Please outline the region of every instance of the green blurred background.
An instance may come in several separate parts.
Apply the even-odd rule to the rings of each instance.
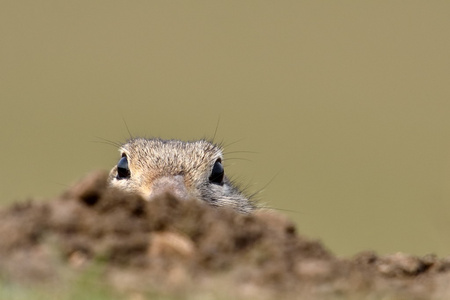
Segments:
[[[383,253],[397,252],[450,254],[450,47],[450,1],[91,1],[85,1],[3,1],[0,5],[0,90],[1,112],[0,124],[1,156],[0,188],[3,205],[33,196],[44,198],[56,196],[68,185],[94,169],[110,169],[118,160],[118,151],[109,145],[95,142],[102,140],[123,141],[129,137],[124,119],[133,135],[183,139],[212,138],[220,117],[216,140],[228,144],[227,173],[254,192],[263,189],[259,196],[262,202],[287,214],[297,223],[300,232],[322,241],[338,255],[351,255],[368,248]]]

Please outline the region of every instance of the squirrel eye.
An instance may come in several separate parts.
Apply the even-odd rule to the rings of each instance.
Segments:
[[[219,185],[223,184],[224,174],[224,169],[221,163],[221,161],[219,158],[214,164],[211,174],[209,178],[210,182],[215,184],[219,184]]]
[[[128,161],[126,156],[123,156],[119,161],[117,165],[117,179],[125,179],[130,177],[130,171],[128,165]]]

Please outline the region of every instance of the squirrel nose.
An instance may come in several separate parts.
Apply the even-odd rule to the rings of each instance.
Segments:
[[[190,198],[184,182],[184,177],[180,175],[175,176],[166,176],[155,179],[152,184],[151,191],[147,198],[148,200],[152,200],[152,199],[163,195],[168,193],[180,199],[186,199],[186,200]]]

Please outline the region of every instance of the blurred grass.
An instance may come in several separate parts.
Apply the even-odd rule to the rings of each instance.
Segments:
[[[0,299],[23,300],[47,300],[52,299],[57,300],[78,300],[82,299],[103,300],[111,299],[112,300],[124,299],[125,297],[112,289],[102,281],[101,275],[104,269],[100,264],[93,264],[88,268],[70,279],[65,279],[59,278],[57,282],[29,283],[23,283],[11,282],[4,279],[0,281]]]
[[[247,299],[249,298],[238,296],[236,297],[235,293],[229,291],[219,275],[216,278],[215,290],[203,290],[197,286],[195,286],[182,293],[178,292],[176,287],[172,290],[159,291],[149,288],[142,290],[120,292],[116,288],[105,281],[103,274],[105,270],[105,264],[99,260],[90,265],[84,270],[77,272],[72,272],[71,276],[64,278],[59,278],[55,281],[39,282],[28,282],[12,281],[5,279],[0,279],[0,299],[3,300],[107,300],[142,300],[146,299],[165,300],[195,300],[199,299],[208,300]]]

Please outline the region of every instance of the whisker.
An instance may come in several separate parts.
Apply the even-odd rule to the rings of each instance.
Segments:
[[[92,141],[90,142],[98,143],[107,144],[113,146],[117,148],[119,148],[123,145],[121,143],[110,140],[97,136],[94,137],[101,140],[99,141]]]
[[[238,151],[231,151],[227,152],[229,151],[222,153],[225,155],[237,153],[249,153],[254,154],[258,154],[261,152],[249,151],[242,151],[236,150]]]
[[[240,138],[242,139],[239,139],[235,141],[231,142],[227,144],[223,144],[223,147],[226,148],[243,140],[244,140],[244,138]]]
[[[125,126],[129,135],[130,139],[133,139],[134,138],[130,130],[126,121],[124,117],[122,115],[122,119]]]
[[[61,186],[66,188],[70,187],[70,184],[63,183],[54,181],[51,181],[49,182],[55,185]]]
[[[298,214],[302,214],[305,215],[306,213],[298,211],[286,209],[281,208],[277,208],[268,206],[258,206],[258,209],[266,209],[280,211],[289,212]]]
[[[258,190],[254,193],[249,196],[251,198],[263,192],[267,186],[269,186],[275,179],[278,175],[279,175],[280,171],[278,172],[270,179],[268,183],[265,184],[262,188]]]
[[[104,141],[90,141],[88,142],[103,144],[109,145],[115,148],[119,147],[118,146],[112,143]]]
[[[240,160],[245,161],[252,162],[252,160],[244,158],[236,157],[228,157],[227,156],[226,161],[233,160]]]
[[[212,139],[213,143],[214,141],[219,127],[220,121],[220,115],[219,115],[216,125],[215,129]]]

